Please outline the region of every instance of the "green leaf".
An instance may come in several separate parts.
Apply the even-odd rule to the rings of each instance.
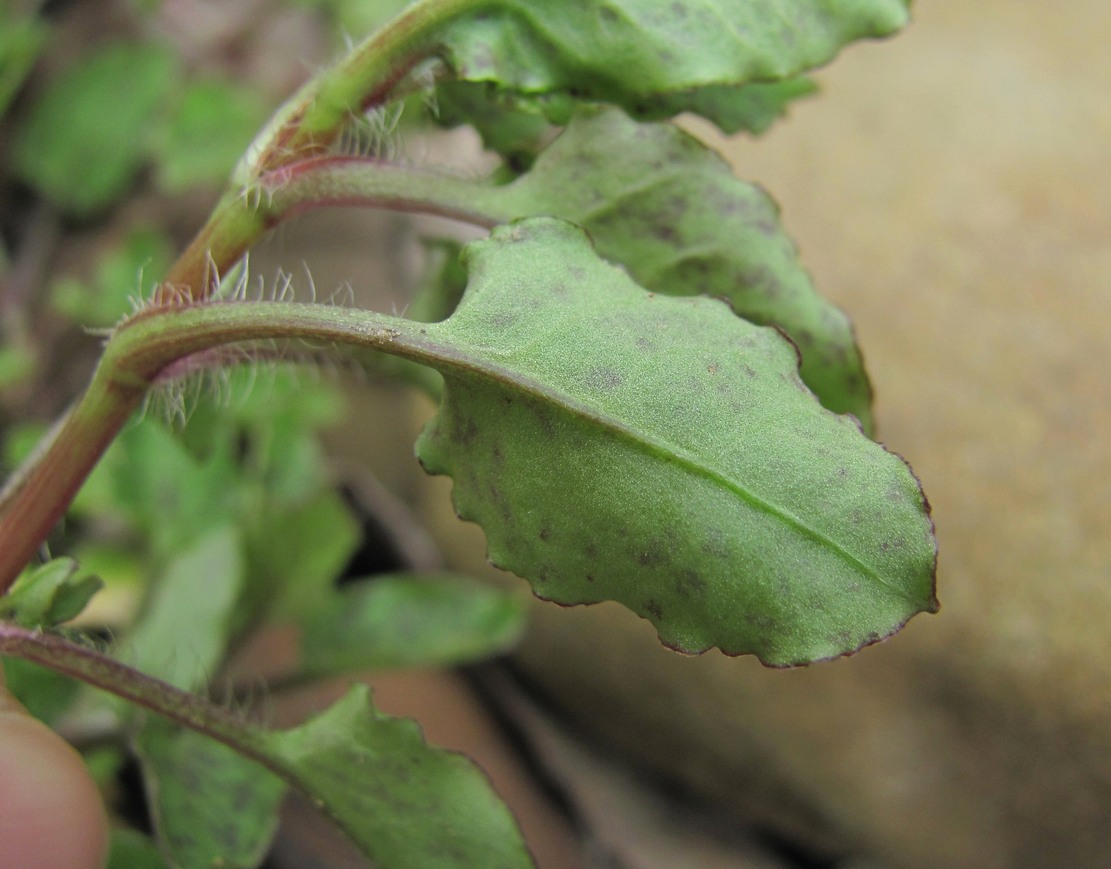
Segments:
[[[22,703],[30,714],[48,724],[52,725],[69,710],[77,695],[78,683],[73,679],[28,661],[12,657],[4,657],[0,660],[9,693]]]
[[[304,612],[301,618],[301,671],[308,679],[368,669],[414,666],[450,666],[468,663],[508,650],[518,640],[524,627],[524,610],[517,596],[458,576],[381,576],[344,586]]]
[[[795,247],[780,225],[777,205],[760,188],[737,179],[719,155],[671,124],[637,124],[615,109],[580,111],[563,133],[539,156],[531,171],[513,183],[491,191],[500,212],[513,215],[550,214],[578,223],[588,229],[601,255],[625,265],[634,279],[646,289],[676,295],[703,294],[725,298],[740,316],[763,325],[775,325],[786,331],[801,350],[801,377],[831,411],[853,413],[871,431],[871,389],[847,316],[816,292]]]
[[[614,103],[635,114],[658,118],[662,111],[702,110],[718,121],[714,108],[721,99],[706,100],[698,90],[788,79],[830,61],[848,42],[887,35],[906,24],[908,0],[678,0],[664,4],[654,0],[586,0],[562,5],[555,15],[548,4],[529,0],[499,0],[446,26],[442,54],[457,79],[490,82],[521,95],[565,95],[573,98]],[[548,100],[538,103],[555,121],[568,106]]]
[[[209,533],[181,552],[155,580],[146,609],[122,647],[125,654],[147,673],[178,687],[190,689],[205,684],[222,662],[227,645],[232,616],[245,573],[238,533],[232,527],[221,527]]]
[[[210,454],[201,459],[191,454],[179,439],[158,420],[149,416],[119,435],[101,463],[90,476],[73,505],[78,514],[120,517],[150,539],[150,551],[157,557],[172,557],[181,547],[211,531],[235,521],[241,509],[241,489],[232,444],[226,440],[210,444]]]
[[[18,131],[12,153],[14,171],[58,205],[78,215],[86,215],[107,206],[122,196],[145,160],[148,137],[156,111],[167,96],[173,79],[174,57],[169,50],[157,45],[124,43],[103,48],[77,62],[55,80],[35,104],[24,126]]]
[[[116,827],[111,830],[109,855],[106,869],[169,869],[169,865],[154,842],[147,836],[132,829]]]
[[[864,437],[854,419],[825,411],[798,378],[796,350],[774,329],[747,324],[718,300],[651,295],[595,254],[582,231],[559,220],[535,219],[504,227],[469,249],[470,285],[461,306],[447,322],[419,327],[431,361],[445,377],[444,404],[418,440],[418,456],[429,471],[453,476],[456,512],[485,528],[492,562],[528,578],[539,596],[567,604],[617,600],[653,622],[666,645],[694,653],[716,645],[729,654],[754,653],[768,664],[789,665],[850,653],[895,631],[915,613],[936,608],[933,590],[935,547],[925,498],[905,462]]]
[[[94,594],[104,586],[100,578],[80,570],[77,562],[69,558],[59,558],[24,572],[14,584],[8,593],[0,597],[0,618],[9,619],[24,627],[51,627],[73,619],[80,614]]]
[[[466,757],[427,746],[415,722],[381,715],[372,707],[367,686],[356,685],[335,706],[293,730],[258,733],[252,740],[274,769],[306,791],[317,806],[335,821],[380,869],[423,867],[506,869],[533,865],[512,816],[494,794],[485,777]]]
[[[181,434],[181,440],[193,455],[206,459],[217,456],[233,447],[246,453],[236,472],[238,478],[261,485],[266,490],[266,505],[277,502],[282,506],[301,503],[317,494],[328,482],[328,472],[315,431],[340,420],[343,412],[343,402],[337,390],[329,384],[317,382],[309,389],[304,388],[304,374],[290,369],[265,370],[257,367],[232,370],[218,397],[198,402]]]
[[[773,82],[757,82],[738,88],[726,86],[702,88],[690,95],[681,95],[677,98],[667,96],[659,98],[653,106],[638,115],[643,121],[672,117],[685,110],[713,120],[724,133],[732,134],[742,130],[754,134],[762,134],[779,118],[784,115],[792,102],[817,92],[817,85],[808,77],[800,76]]]
[[[278,614],[300,613],[318,605],[325,596],[330,595],[338,577],[357,549],[360,539],[360,529],[350,510],[336,491],[325,488],[315,497],[300,505],[268,510],[256,517],[248,534],[249,569],[247,595],[253,605],[263,612],[272,604]]]
[[[157,144],[156,153],[160,183],[169,193],[178,193],[199,185],[218,185],[227,179],[239,158],[267,117],[268,109],[261,95],[247,88],[213,78],[189,83],[173,116]]]
[[[504,156],[511,167],[519,170],[527,168],[552,134],[552,126],[544,115],[529,104],[520,107],[510,95],[500,94],[486,83],[459,81],[445,81],[438,86],[436,92],[436,122],[448,128],[468,123],[478,131],[486,148]]]
[[[174,867],[254,868],[263,859],[277,829],[280,804],[287,788],[284,781],[268,770],[230,748],[194,731],[181,729],[160,719],[148,716],[135,741],[158,839]]]

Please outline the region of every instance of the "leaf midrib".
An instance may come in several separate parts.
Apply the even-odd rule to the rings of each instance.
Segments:
[[[429,358],[422,360],[439,368],[437,362],[462,372],[476,372],[498,386],[541,399],[571,415],[597,425],[622,438],[637,448],[678,465],[689,473],[702,476],[730,491],[755,508],[772,516],[827,548],[871,581],[916,606],[917,602],[908,591],[891,582],[849,550],[790,511],[775,505],[705,464],[687,450],[673,445],[666,439],[638,433],[610,415],[598,412],[579,400],[545,385],[531,377],[485,361],[475,355],[449,347],[429,343],[420,349],[428,352]],[[446,377],[451,373],[440,370]]]

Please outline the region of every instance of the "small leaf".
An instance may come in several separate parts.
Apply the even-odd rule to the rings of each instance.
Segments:
[[[149,536],[151,550],[156,557],[172,557],[184,541],[196,540],[207,532],[235,521],[241,508],[241,491],[233,444],[226,440],[209,444],[209,455],[198,459],[159,419],[149,416],[118,436],[102,462],[89,477],[74,503],[77,513],[122,518],[138,531]]]
[[[441,54],[458,80],[491,82],[522,97],[541,96],[536,105],[560,124],[566,106],[549,100],[554,93],[580,100],[611,102],[631,112],[659,118],[663,111],[703,110],[717,121],[721,93],[709,100],[699,90],[784,80],[829,62],[850,41],[888,35],[907,23],[907,0],[700,0],[661,3],[656,0],[582,0],[561,6],[558,15],[536,0],[501,0],[482,5],[480,10],[446,26]],[[736,115],[736,107],[727,107],[726,115]]]
[[[372,707],[367,686],[359,685],[328,710],[296,729],[259,733],[253,738],[258,751],[269,759],[272,767],[303,789],[323,812],[331,817],[376,865],[384,869],[423,867],[506,869],[533,865],[512,816],[492,791],[484,775],[464,756],[428,747],[415,722],[381,715]]]
[[[780,226],[778,208],[764,191],[734,177],[729,166],[715,152],[671,124],[637,124],[617,110],[581,110],[564,132],[539,156],[531,171],[516,181],[491,192],[501,212],[515,215],[550,214],[582,225],[590,232],[600,254],[626,266],[634,279],[646,289],[676,295],[706,294],[727,299],[738,315],[757,323],[781,327],[800,348],[803,380],[832,411],[854,413],[868,431],[871,427],[871,389],[847,316],[816,292],[792,242]]]
[[[84,609],[93,595],[104,586],[99,577],[81,571],[76,561],[69,558],[59,558],[24,572],[6,595],[0,596],[0,618],[7,618],[24,627],[51,627],[73,619]]]
[[[191,689],[205,684],[223,660],[228,641],[232,616],[243,581],[244,569],[238,534],[233,528],[223,527],[210,532],[177,556],[155,581],[147,607],[122,647],[145,672],[178,687]]]
[[[558,220],[533,219],[505,227],[469,248],[470,287],[451,319],[419,328],[429,359],[445,377],[444,404],[418,440],[418,455],[428,471],[454,477],[453,499],[460,517],[478,522],[487,533],[490,560],[529,579],[537,595],[567,604],[617,600],[654,623],[664,643],[697,653],[715,645],[730,654],[754,653],[769,664],[790,665],[845,654],[893,633],[917,612],[933,610],[934,539],[924,496],[905,462],[864,437],[854,419],[824,410],[798,378],[796,351],[778,332],[740,320],[718,300],[651,295],[595,254],[582,231]]]
[[[109,205],[121,197],[144,161],[152,117],[167,95],[172,82],[174,59],[170,50],[151,44],[119,44],[101,49],[77,62],[56,80],[35,104],[14,142],[12,160],[16,173],[60,206],[82,216]]]
[[[366,581],[346,585],[305,611],[301,619],[301,670],[309,679],[368,669],[414,666],[451,666],[472,662],[509,649],[519,638],[524,626],[524,610],[517,596],[458,576],[397,576],[378,576]]]
[[[280,804],[287,785],[273,773],[230,748],[194,731],[181,729],[161,719],[147,717],[135,741],[157,835],[173,866],[231,869],[255,867],[262,860],[277,829]]]

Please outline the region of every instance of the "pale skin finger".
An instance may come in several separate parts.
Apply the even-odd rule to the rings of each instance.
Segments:
[[[99,869],[105,862],[107,850],[107,823],[105,810],[96,786],[77,752],[43,723],[31,717],[6,691],[0,668],[0,852],[2,865],[25,869]]]

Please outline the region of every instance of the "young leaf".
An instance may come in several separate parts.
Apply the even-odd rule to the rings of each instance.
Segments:
[[[422,576],[378,576],[370,580],[346,585],[302,613],[301,620],[301,674],[309,679],[362,670],[409,666],[451,666],[471,662],[507,650],[517,641],[524,627],[524,611],[518,596],[456,576]]]
[[[924,496],[905,462],[864,437],[854,419],[824,410],[798,378],[796,351],[777,331],[742,321],[717,300],[645,294],[623,271],[598,258],[581,230],[557,220],[535,219],[502,228],[469,249],[471,284],[452,318],[420,328],[430,359],[446,378],[443,406],[418,441],[418,456],[429,471],[453,476],[456,511],[485,528],[492,562],[528,578],[539,596],[567,604],[617,600],[653,622],[665,644],[694,653],[716,645],[729,654],[754,653],[768,664],[789,665],[846,654],[892,633],[916,612],[933,610],[934,539]]]
[[[279,807],[287,785],[272,772],[206,736],[176,726],[158,718],[147,717],[135,740],[157,835],[173,867],[221,867],[225,869],[252,869],[262,860],[277,828]]]
[[[294,730],[263,732],[254,737],[255,748],[285,777],[299,785],[322,811],[331,817],[381,869],[419,867],[506,869],[533,865],[512,816],[494,794],[483,774],[463,756],[428,747],[414,721],[386,717],[373,709],[367,686],[359,685],[328,710]]]
[[[59,558],[25,572],[6,595],[0,597],[0,618],[9,619],[24,627],[50,627],[71,620],[80,614],[94,594],[103,587],[103,582],[99,577],[83,572],[72,558]]]
[[[498,0],[447,26],[442,54],[457,79],[489,82],[522,95],[558,95],[617,104],[636,116],[659,117],[666,111],[702,110],[725,126],[738,110],[721,101],[721,88],[786,79],[830,61],[843,46],[855,40],[888,35],[906,23],[908,0],[679,0],[663,4],[655,0],[581,0],[561,5],[558,15],[538,0]],[[569,104],[545,99],[537,103],[556,121]],[[704,88],[719,88],[716,99],[704,99],[699,92]]]
[[[830,410],[853,413],[869,431],[871,427],[871,389],[846,315],[816,292],[791,240],[781,229],[777,206],[763,190],[734,177],[728,165],[715,152],[671,124],[638,124],[617,110],[581,110],[566,129],[538,158],[531,171],[512,183],[491,192],[502,214],[552,214],[586,227],[601,254],[626,266],[634,279],[645,288],[674,295],[706,294],[727,299],[738,315],[757,323],[780,326],[800,348],[802,378]]]

